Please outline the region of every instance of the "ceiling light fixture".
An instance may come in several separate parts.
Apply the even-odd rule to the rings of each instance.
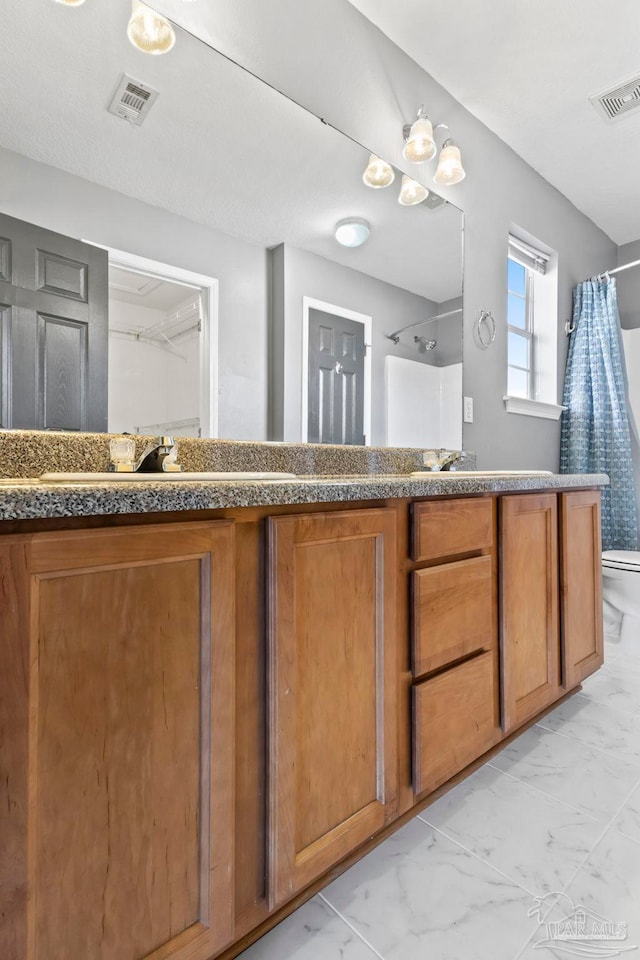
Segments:
[[[164,17],[154,11],[139,0],[132,0],[132,14],[127,27],[127,35],[132,44],[142,52],[152,55],[160,55],[168,52],[173,48],[176,38],[175,33],[169,21]]]
[[[395,180],[395,172],[389,163],[381,159],[374,154],[370,154],[369,161],[362,177],[364,184],[374,189],[379,189],[389,186]]]
[[[83,4],[86,0],[54,0],[54,2],[70,6],[79,6]]]
[[[346,247],[354,248],[362,245],[368,240],[371,231],[370,224],[362,218],[350,217],[341,220],[336,224],[335,231],[335,238],[337,242]]]
[[[415,205],[421,203],[429,196],[429,189],[406,175],[403,175],[402,180],[400,193],[398,197],[398,203],[405,206]]]
[[[433,178],[435,183],[444,186],[452,186],[461,182],[465,177],[465,171],[462,165],[460,148],[451,137],[448,125],[443,123],[438,123],[433,127],[422,106],[418,110],[417,119],[411,124],[404,124],[403,129],[403,137],[405,144],[403,151],[403,155],[409,162],[418,163],[432,159],[437,151],[436,136],[437,131],[447,131],[442,134],[443,140],[436,171]]]

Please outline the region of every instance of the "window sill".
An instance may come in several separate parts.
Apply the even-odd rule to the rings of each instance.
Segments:
[[[503,396],[507,413],[516,414],[554,420],[559,420],[563,410],[567,408],[560,405],[543,401],[519,397]]]

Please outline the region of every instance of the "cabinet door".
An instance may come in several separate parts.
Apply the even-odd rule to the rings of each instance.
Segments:
[[[529,494],[501,497],[500,514],[501,548],[501,617],[503,728],[508,732],[536,714],[558,697],[560,668],[558,618],[557,504],[555,494]]]
[[[395,581],[395,518],[392,511],[376,509],[278,518],[269,521],[269,767],[268,880],[270,907],[283,903],[381,828],[394,814],[397,804]]]
[[[587,490],[561,494],[561,610],[563,686],[567,689],[573,688],[603,664],[603,634],[602,577],[600,510],[600,492]]]
[[[14,735],[8,779],[2,778],[0,801],[3,834],[11,838],[11,862],[3,867],[0,955],[15,960],[139,960],[143,958],[205,960],[232,939],[234,628],[234,527],[226,522],[35,535],[31,538],[5,538],[0,551],[3,638],[0,700],[9,699],[0,719]]]

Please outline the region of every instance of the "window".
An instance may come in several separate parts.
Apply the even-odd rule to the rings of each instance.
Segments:
[[[534,398],[533,287],[532,270],[510,256],[508,260],[508,302],[507,311],[508,333],[508,395],[516,397]]]
[[[508,363],[507,392],[509,397],[533,401],[555,401],[555,397],[546,395],[554,392],[555,388],[547,389],[551,365],[555,369],[551,356],[557,322],[550,307],[550,294],[556,289],[550,266],[552,256],[511,235],[508,246],[507,320],[508,340]]]

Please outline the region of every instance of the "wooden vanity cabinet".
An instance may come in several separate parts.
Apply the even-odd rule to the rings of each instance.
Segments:
[[[252,936],[269,928],[375,838],[572,688],[602,663],[599,491],[576,491],[357,503],[321,510],[311,506],[221,509],[193,522],[123,523],[60,532],[8,533],[0,537],[0,957],[5,960],[209,960],[236,955]]]
[[[268,520],[269,559],[268,564],[268,898],[271,909],[286,901],[384,827],[396,815],[398,787],[397,737],[396,535],[394,510],[378,508],[279,517]]]
[[[603,664],[600,508],[600,493],[596,490],[579,490],[560,493],[524,494],[500,497],[502,667],[503,725],[506,734],[516,728],[576,686]]]
[[[234,622],[234,524],[226,521],[9,536],[0,539],[0,602],[3,626],[0,650],[0,726],[9,774],[0,786],[0,836],[9,840],[0,869],[0,955],[7,960],[170,960],[207,960],[233,940]]]
[[[580,490],[560,494],[560,581],[562,660],[562,685],[569,691],[603,664],[603,638],[602,605],[600,492],[591,490]]]

